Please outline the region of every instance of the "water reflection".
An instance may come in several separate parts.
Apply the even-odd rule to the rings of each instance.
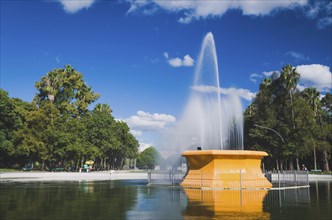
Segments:
[[[263,211],[263,201],[268,192],[267,190],[211,190],[189,189],[183,189],[188,198],[188,205],[184,214],[184,219],[191,219],[194,217],[223,218],[227,219],[232,218],[251,219],[269,219],[271,214]]]
[[[91,182],[82,181],[84,182],[79,182],[80,189],[84,192],[87,193],[94,193],[94,182],[90,181]]]
[[[288,207],[292,206],[299,207],[308,207],[310,204],[310,189],[308,188],[297,188],[297,189],[275,190],[271,190],[268,194],[264,200],[264,210],[274,209],[278,208],[280,209],[284,207]]]
[[[281,190],[274,190],[270,191],[264,200],[264,211],[270,212],[272,220],[273,219],[332,219],[331,202],[331,194],[330,189],[332,182],[328,181],[326,182],[310,182],[310,188],[304,188]]]
[[[311,182],[311,188],[280,190],[241,190],[220,190],[216,191],[210,190],[186,189],[179,187],[160,186],[146,187],[146,181],[126,181],[78,182],[41,182],[19,183],[0,183],[0,219],[123,219],[251,219],[332,219],[331,198],[331,188],[332,182]]]
[[[187,205],[187,198],[186,196],[180,187],[174,187],[174,188],[166,186],[164,187],[161,186],[157,187],[144,187],[138,188],[137,202],[135,206],[131,210],[127,212],[126,219],[134,219],[132,220],[141,219],[159,219],[163,220],[168,219],[182,219],[181,213]]]
[[[114,182],[106,181],[104,182],[49,182],[11,183],[1,184],[0,189],[0,219],[32,219],[36,220],[41,219],[120,219],[125,219],[126,213],[136,204],[137,198],[137,188],[129,184],[125,185],[120,182]]]

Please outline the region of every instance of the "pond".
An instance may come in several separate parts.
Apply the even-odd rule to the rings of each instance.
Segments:
[[[146,186],[146,180],[129,180],[119,181],[71,182],[18,182],[0,183],[0,219],[103,219],[332,219],[331,189],[332,181],[310,183],[310,188],[264,191],[266,190],[221,190],[217,191],[209,190],[184,189],[180,187],[158,186]]]

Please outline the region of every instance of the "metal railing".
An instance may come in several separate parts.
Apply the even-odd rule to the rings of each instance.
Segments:
[[[190,172],[190,177],[186,178],[190,183],[191,187],[206,188],[210,188],[231,189],[254,188],[266,188],[266,180],[264,176],[261,172],[249,172],[243,169],[234,169],[234,170],[215,172],[191,171]]]
[[[265,173],[265,177],[272,183],[274,188],[278,188],[294,186],[309,186],[309,175],[307,171],[302,171],[292,170],[288,171],[280,170],[282,171],[279,170],[275,171],[270,171]]]
[[[185,175],[185,173],[180,171],[174,170],[157,171],[153,171],[149,170],[148,173],[148,182],[149,184],[164,185],[173,185],[171,186],[179,185],[182,181]]]
[[[296,187],[309,186],[309,176],[307,171],[298,171],[294,170],[290,171],[271,171],[263,173],[256,173],[246,172],[242,170],[233,170],[229,172],[213,172],[213,173],[198,171],[190,171],[190,178],[191,184],[196,187],[202,188],[206,187],[211,186],[211,181],[213,181],[213,186],[216,188],[223,188],[225,189],[230,188],[234,189],[251,188],[257,188],[257,186],[264,185],[266,181],[264,175],[268,181],[272,183],[274,189],[275,188]],[[186,173],[179,171],[175,170],[159,171],[154,171],[148,170],[148,183],[156,185],[171,185],[173,186],[178,185],[182,182],[184,178]]]

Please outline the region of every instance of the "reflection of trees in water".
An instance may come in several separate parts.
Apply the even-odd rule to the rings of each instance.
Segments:
[[[119,184],[115,187],[114,183],[96,182],[82,183],[44,183],[36,182],[34,183],[15,183],[1,184],[0,191],[0,200],[1,204],[0,209],[0,219],[89,219],[124,219],[127,211],[131,209],[136,202],[138,188]]]
[[[271,212],[271,219],[332,219],[331,202],[331,193],[330,189],[332,184],[331,180],[330,182],[310,182],[310,188],[289,189],[285,190],[271,190],[265,198],[264,201],[264,211]]]
[[[138,190],[138,196],[136,206],[132,210],[127,212],[127,219],[159,219],[163,220],[168,219],[182,219],[181,212],[185,208],[187,203],[187,199],[182,190],[178,187],[172,188],[168,186],[162,186],[158,186],[146,187],[140,187]]]
[[[286,190],[279,191],[275,190],[268,191],[266,195],[258,190],[245,190],[239,191],[233,190],[220,190],[215,192],[207,190],[194,190],[190,192],[186,189],[176,187],[172,188],[159,186],[155,187],[145,187],[146,183],[135,181],[104,181],[100,182],[43,183],[39,182],[31,183],[0,183],[0,219],[103,219],[210,219],[326,219],[332,219],[331,200],[331,190],[332,182],[313,182],[309,188]]]

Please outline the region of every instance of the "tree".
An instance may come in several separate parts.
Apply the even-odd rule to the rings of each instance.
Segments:
[[[306,88],[302,93],[306,100],[312,110],[312,114],[313,113],[310,120],[316,121],[317,119],[318,110],[319,98],[320,93],[315,89],[317,88]],[[314,140],[312,143],[313,147],[314,165],[314,169],[317,170],[317,164],[316,147],[317,149],[316,143]],[[312,129],[311,132],[314,132]]]
[[[1,89],[0,90],[0,166],[2,164],[8,167],[9,166],[13,165],[15,159],[13,155],[14,155],[15,147],[13,142],[13,138],[14,132],[23,127],[26,120],[26,116],[27,112],[33,109],[33,106],[29,103],[28,103],[16,98],[10,98],[7,92]]]
[[[58,124],[60,119],[60,114],[58,110],[52,105],[49,103],[41,107],[27,113],[25,125],[20,129],[14,132],[14,143],[16,147],[15,151],[15,155],[22,156],[27,159],[31,162],[39,160],[43,163],[41,169],[45,169],[45,162],[52,163],[54,149],[58,148],[58,140],[55,140],[54,137],[56,131],[56,124]]]
[[[111,114],[106,111],[99,111],[96,107],[93,111],[85,115],[82,119],[84,130],[82,134],[88,149],[97,148],[100,154],[89,155],[91,157],[104,162],[103,164],[108,163],[108,165],[114,168],[115,158],[115,152],[120,148],[121,144],[116,136],[116,128],[117,130],[116,122]]]
[[[318,136],[318,143],[319,147],[323,150],[323,167],[325,171],[329,171],[330,167],[329,162],[331,157],[332,139],[331,132],[332,134],[332,96],[329,92],[321,99],[320,104],[321,108],[319,110],[319,123],[321,131]]]
[[[95,111],[103,112],[109,114],[113,113],[112,112],[112,111],[111,107],[107,104],[103,104],[99,103],[95,105],[94,110]]]
[[[63,69],[54,69],[41,78],[35,85],[38,91],[32,103],[27,103],[15,98],[10,98],[7,92],[0,90],[0,166],[12,167],[16,164],[21,165],[37,162],[42,170],[59,166],[66,168],[81,167],[86,160],[93,159],[95,168],[100,169],[123,168],[124,162],[127,158],[132,159],[137,157],[138,143],[125,122],[113,119],[111,107],[107,104],[97,104],[92,111],[88,109],[88,105],[95,101],[99,96],[89,88],[83,79],[83,75],[68,65]]]
[[[161,157],[158,151],[153,147],[149,147],[139,154],[137,160],[137,167],[140,169],[154,169],[155,167],[158,163],[160,157]]]
[[[245,144],[249,149],[258,150],[263,150],[267,152],[276,163],[277,169],[279,169],[279,158],[281,157],[284,147],[282,142],[278,136],[270,132],[272,131],[258,127],[259,126],[268,127],[272,129],[276,129],[277,123],[277,112],[274,103],[275,99],[273,95],[274,89],[274,84],[275,76],[270,78],[266,78],[261,82],[259,91],[256,96],[251,105],[250,104],[245,112]],[[272,167],[272,164],[269,164],[268,167]],[[269,163],[272,161],[266,161]]]
[[[124,159],[128,158],[132,159],[137,157],[138,149],[139,145],[138,142],[130,132],[130,130],[128,126],[125,122],[121,121],[117,121],[116,124],[116,136],[119,141],[120,145],[120,148],[116,151],[117,165],[121,167],[122,168],[124,164]]]
[[[295,125],[295,120],[293,102],[293,94],[296,88],[300,75],[296,70],[296,68],[295,68],[290,65],[286,65],[286,66],[282,68],[281,73],[279,78],[276,82],[277,94],[279,93],[280,100],[282,101],[277,104],[281,104],[286,107],[286,108],[284,108],[286,111],[288,104],[287,101],[287,94],[289,94],[289,98],[290,102],[289,106],[291,113],[291,120],[287,121],[291,121],[292,125],[293,133],[296,128]],[[298,155],[294,155],[296,156],[296,163],[298,171],[300,169],[299,164],[299,160]],[[290,160],[290,167],[292,170],[292,163]],[[297,147],[295,142],[294,148],[299,148]],[[286,117],[284,118],[287,118],[287,114]]]
[[[64,69],[59,68],[49,72],[41,78],[40,82],[36,82],[35,86],[38,90],[38,94],[36,94],[35,99],[38,106],[42,106],[45,102],[49,102],[55,106],[59,110],[61,114],[67,113],[73,116],[78,116],[82,114],[87,112],[87,107],[92,103],[98,99],[99,95],[93,92],[91,88],[87,86],[87,85],[83,79],[83,75],[77,71],[69,65],[66,65]]]
[[[280,76],[275,73],[269,78],[264,79],[260,85],[260,89],[252,103],[245,112],[245,116],[246,146],[256,150],[266,150],[276,162],[276,168],[281,169],[288,165],[289,169],[293,169],[293,165],[292,160],[296,160],[297,169],[299,169],[299,160],[304,160],[308,154],[314,140],[314,134],[307,131],[315,131],[316,123],[310,117],[313,111],[306,102],[303,96],[296,89],[297,83],[299,79],[299,75],[294,67],[288,65],[283,67]],[[269,129],[276,130],[283,138],[285,143],[275,134]],[[258,125],[270,128],[268,129],[261,129]]]

